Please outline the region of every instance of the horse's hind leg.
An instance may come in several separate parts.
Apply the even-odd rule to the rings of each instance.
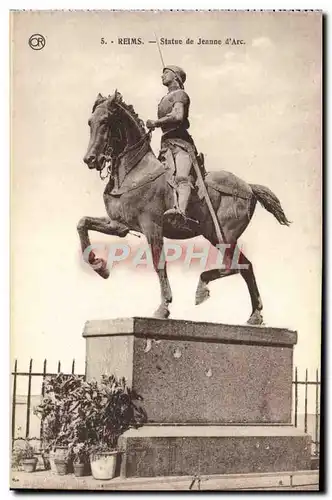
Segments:
[[[210,292],[209,294],[208,283],[217,279],[240,273],[247,285],[251,299],[252,305],[252,313],[247,323],[251,325],[259,325],[263,323],[263,318],[261,312],[263,307],[255,277],[252,264],[236,246],[235,246],[233,250],[229,249],[229,252],[224,253],[226,257],[225,269],[214,269],[206,271],[201,274],[196,293],[196,305],[200,304],[209,298]],[[240,259],[233,259],[235,248]]]
[[[232,265],[233,254],[234,252],[234,248],[225,252],[224,257],[223,268],[219,268],[206,271],[201,273],[196,292],[195,299],[195,304],[198,305],[202,303],[209,298],[210,294],[209,290],[208,285],[211,281],[236,274],[239,272],[239,269]]]
[[[247,285],[251,299],[252,305],[252,313],[247,323],[251,325],[259,325],[263,323],[263,317],[261,313],[263,308],[262,300],[261,299],[257,285],[253,269],[252,263],[241,252],[240,260],[240,264],[247,267],[243,267],[239,270],[241,275],[244,279]]]

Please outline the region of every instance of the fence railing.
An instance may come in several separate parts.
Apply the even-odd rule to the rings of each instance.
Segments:
[[[309,433],[312,437],[313,454],[319,456],[320,436],[320,389],[321,383],[319,377],[319,372],[317,368],[315,375],[315,380],[308,380],[308,369],[305,370],[305,376],[304,380],[299,379],[297,366],[295,369],[295,374],[293,382],[294,392],[293,404],[294,408],[294,426],[302,428],[305,433]],[[310,405],[314,410],[313,414],[308,412],[308,401],[312,400]],[[303,413],[300,412],[301,408],[301,402],[303,402]]]
[[[26,406],[25,419],[25,426],[24,437],[25,439],[42,441],[43,433],[43,422],[40,420],[39,429],[39,435],[31,435],[30,430],[30,426],[32,410],[32,392],[31,394],[32,381],[35,377],[39,377],[40,381],[40,387],[39,394],[43,397],[44,395],[45,385],[44,383],[47,377],[54,376],[61,373],[61,361],[58,361],[56,372],[47,372],[47,360],[45,359],[43,363],[43,368],[42,372],[33,372],[33,360],[30,359],[28,371],[18,371],[18,361],[15,360],[12,375],[13,388],[12,397],[12,447],[14,446],[15,440],[22,439],[23,436],[16,437],[17,428],[22,429],[23,423],[22,415],[20,415],[20,419],[19,426],[17,426],[17,407],[20,403]],[[27,391],[26,402],[19,402],[17,398],[17,386],[18,380],[22,377],[27,378]],[[66,374],[75,374],[75,359],[73,359],[71,366],[71,372]],[[85,376],[81,374],[76,374],[83,377]]]
[[[18,371],[18,363],[15,359],[14,368],[12,374],[12,385],[13,389],[12,396],[12,446],[14,446],[15,441],[23,438],[40,441],[41,445],[43,434],[43,422],[38,420],[35,415],[34,429],[36,436],[31,432],[32,398],[39,398],[44,396],[44,382],[47,377],[56,375],[61,372],[61,361],[58,362],[56,372],[47,372],[47,360],[45,359],[43,363],[43,370],[40,372],[33,372],[33,360],[31,359],[29,363],[29,367],[28,371]],[[319,373],[317,369],[315,380],[308,380],[308,369],[305,370],[305,379],[299,379],[299,369],[295,368],[293,384],[293,422],[294,426],[302,429],[305,433],[309,433],[312,438],[312,453],[317,456],[319,455],[320,415],[320,386]],[[27,378],[27,395],[19,400],[17,392],[17,382],[23,378]],[[40,382],[38,394],[32,395],[32,381],[39,377]],[[75,374],[75,360],[74,358],[71,365],[71,371],[66,375]],[[24,412],[20,412],[19,419],[17,413],[17,408],[22,406],[26,407]],[[23,435],[17,436],[17,428],[23,431]],[[308,407],[315,409],[313,413],[308,413]],[[76,374],[84,377],[86,376],[82,374]],[[303,406],[303,412],[300,411]]]

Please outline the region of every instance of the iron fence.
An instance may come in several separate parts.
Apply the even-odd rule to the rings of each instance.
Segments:
[[[42,372],[33,372],[33,360],[30,359],[28,371],[18,371],[18,361],[15,360],[12,375],[12,406],[11,410],[12,438],[12,448],[14,447],[15,441],[24,438],[30,440],[38,440],[41,445],[43,434],[43,420],[40,421],[37,435],[31,435],[31,431],[30,427],[32,411],[32,395],[31,390],[33,378],[38,377],[40,380],[40,388],[39,393],[42,398],[45,393],[45,380],[49,377],[54,376],[61,373],[61,361],[58,361],[56,372],[47,372],[47,359],[44,360]],[[19,401],[17,391],[17,383],[20,377],[27,378],[27,396]],[[17,427],[17,409],[18,405],[22,405],[26,406],[24,423],[21,414],[19,424]],[[75,359],[73,359],[70,373],[65,373],[65,375],[75,374]],[[17,436],[18,429],[22,429],[23,425],[25,429],[22,436]],[[80,376],[85,377],[85,375],[76,374]]]
[[[305,370],[305,375],[304,380],[299,378],[299,371],[296,366],[293,383],[293,399],[294,405],[293,418],[294,426],[303,429],[304,433],[309,433],[312,437],[312,451],[314,455],[318,456],[320,447],[320,395],[321,383],[319,377],[319,372],[316,368],[315,380],[309,380],[308,375],[308,369]],[[314,409],[313,413],[308,411],[308,403],[311,398],[311,407]],[[301,412],[301,407],[303,404],[303,412]]]
[[[36,435],[31,434],[31,430],[32,398],[37,397],[44,397],[44,382],[48,377],[56,375],[61,372],[61,362],[58,361],[57,372],[47,372],[47,360],[45,359],[43,363],[43,370],[40,372],[33,372],[33,360],[31,359],[29,363],[29,367],[28,371],[18,371],[18,362],[15,360],[12,376],[12,446],[13,448],[16,440],[24,438],[31,440],[38,440],[41,445],[43,434],[43,422],[38,420],[38,426],[35,422],[34,428]],[[317,369],[315,380],[308,380],[308,369],[305,370],[305,376],[304,380],[299,378],[299,369],[295,368],[293,384],[293,425],[312,435],[312,452],[315,456],[319,455],[320,413],[320,386],[319,373]],[[17,392],[17,381],[21,378],[27,378],[27,395],[19,400]],[[40,383],[38,396],[32,394],[31,390],[32,384],[32,379],[39,377]],[[17,409],[18,405],[26,406],[25,412],[20,414],[19,423],[17,427]],[[73,359],[70,373],[64,373],[68,375],[75,374],[75,359]],[[18,426],[21,430],[24,428],[22,437],[17,435],[17,430]],[[314,408],[314,413],[308,412],[308,403],[311,398],[310,408]],[[76,374],[85,378],[84,374]],[[303,412],[301,412],[301,406],[303,406]]]

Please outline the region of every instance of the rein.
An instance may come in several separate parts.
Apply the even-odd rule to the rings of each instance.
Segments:
[[[130,146],[125,147],[125,149],[115,157],[113,157],[112,152],[113,149],[108,141],[105,148],[104,153],[104,159],[103,164],[99,172],[101,180],[106,180],[110,175],[111,177],[114,166],[118,164],[120,160],[126,156],[129,153],[140,147],[148,139],[150,142],[152,133],[152,129],[145,134],[134,144]],[[105,168],[107,168],[106,175],[102,175]]]

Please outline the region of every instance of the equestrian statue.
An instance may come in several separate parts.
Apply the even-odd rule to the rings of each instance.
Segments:
[[[168,279],[162,238],[184,239],[202,236],[215,246],[224,245],[223,266],[201,272],[196,292],[196,305],[209,298],[208,284],[214,280],[240,273],[247,285],[253,310],[247,323],[258,326],[263,323],[262,311],[263,307],[256,281],[252,264],[237,246],[238,239],[247,227],[253,215],[257,201],[283,225],[290,225],[277,197],[268,187],[248,183],[233,174],[222,170],[206,172],[203,155],[198,153],[194,142],[188,131],[190,99],[184,88],[186,77],[184,70],[176,66],[164,66],[162,73],[162,83],[169,90],[159,103],[157,120],[148,119],[146,123],[147,130],[132,106],[125,103],[121,94],[116,90],[113,95],[106,97],[99,94],[93,106],[89,121],[90,139],[84,161],[90,169],[96,169],[102,178],[109,178],[103,194],[107,217],[82,217],[77,226],[83,254],[90,248],[89,230],[123,238],[131,231],[136,231],[146,236],[150,248],[154,267],[159,279],[161,292],[161,302],[155,313],[156,318],[167,318],[170,314],[169,305],[172,301],[172,293]],[[110,276],[106,261],[98,257],[92,249],[88,254],[87,261],[100,276],[106,279]],[[157,159],[150,145],[152,131],[160,127],[162,131],[160,154]],[[232,266],[234,251],[238,253],[240,266]]]

